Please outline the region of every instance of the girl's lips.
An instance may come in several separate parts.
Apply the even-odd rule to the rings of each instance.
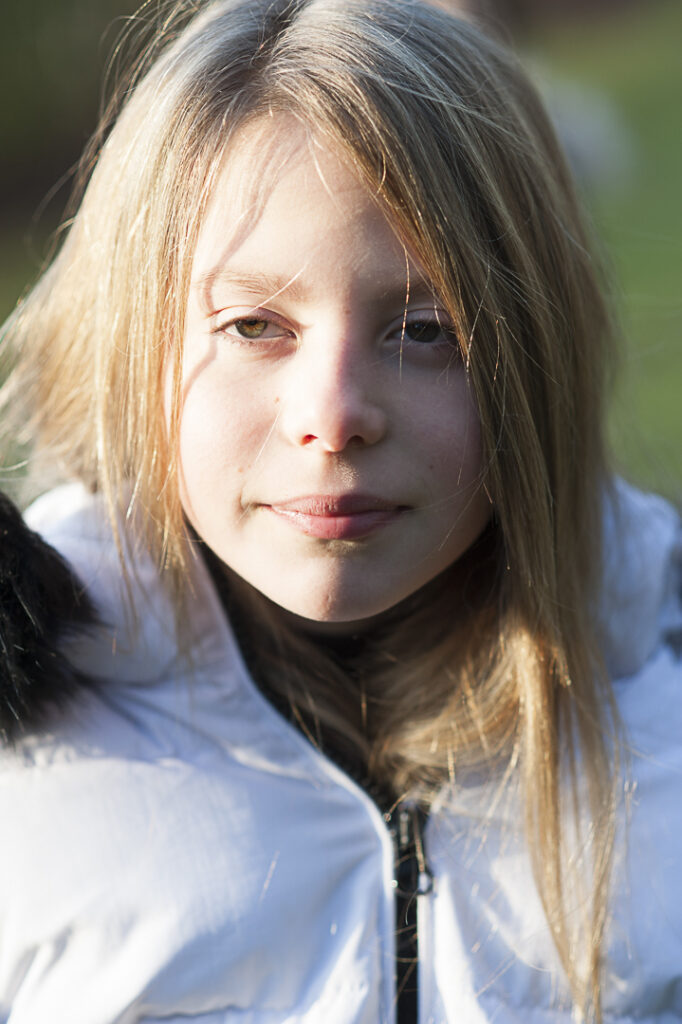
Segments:
[[[306,535],[326,539],[339,539],[350,540],[363,537],[395,521],[407,508],[373,496],[354,495],[322,496],[315,495],[264,506]]]

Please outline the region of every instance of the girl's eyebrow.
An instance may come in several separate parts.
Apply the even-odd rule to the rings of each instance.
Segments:
[[[286,292],[287,296],[295,301],[305,301],[308,294],[299,278],[304,268],[292,277],[287,278],[279,275],[260,272],[250,272],[228,267],[209,271],[194,282],[196,289],[205,294],[217,284],[228,285],[258,295],[267,294],[269,298],[273,298],[282,293]]]
[[[292,277],[288,277],[262,272],[252,272],[237,268],[223,267],[206,273],[197,278],[193,285],[203,294],[207,294],[217,284],[228,285],[256,295],[267,295],[270,300],[284,293],[293,301],[306,302],[310,296],[309,290],[299,278],[305,267]],[[410,304],[414,301],[422,301],[437,302],[432,285],[420,275],[410,282],[409,295]],[[380,298],[385,301],[398,304],[405,301],[407,293],[406,281],[398,283],[391,282],[381,289]]]

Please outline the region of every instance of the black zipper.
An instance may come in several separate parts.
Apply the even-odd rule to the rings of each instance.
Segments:
[[[423,835],[428,813],[419,805],[408,802],[399,802],[389,811],[384,813],[384,819],[392,839],[394,852],[395,933],[396,953],[396,1024],[418,1024],[419,959],[418,940],[418,898],[427,895],[433,890],[433,876],[427,865],[424,852]]]

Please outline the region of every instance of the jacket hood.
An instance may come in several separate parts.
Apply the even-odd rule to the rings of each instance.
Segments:
[[[669,643],[676,647],[682,638],[682,534],[678,512],[666,501],[655,495],[642,493],[621,480],[617,480],[606,502],[604,525],[604,578],[599,610],[604,655],[612,679],[630,676],[639,671],[661,643]]]

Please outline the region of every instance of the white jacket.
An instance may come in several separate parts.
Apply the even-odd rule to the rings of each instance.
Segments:
[[[381,814],[369,797],[274,711],[250,679],[203,564],[195,564],[190,624],[197,638],[193,671],[177,653],[170,603],[144,553],[136,559],[136,597],[143,624],[137,638],[125,616],[117,556],[99,503],[75,485],[46,495],[32,508],[28,520],[74,565],[108,625],[70,651],[73,661],[108,681],[81,696],[50,733],[27,739],[0,758],[0,1020],[20,1024],[390,1024],[394,1019],[394,927],[392,846]],[[611,562],[603,601],[616,694],[632,745],[632,816],[627,841],[619,840],[609,935],[609,980],[604,997],[605,1020],[670,1021],[682,1019],[682,613],[679,597],[678,518],[663,501],[622,489],[624,535],[609,526]],[[484,826],[487,801],[476,786],[442,794],[426,826],[426,853],[436,881],[432,894],[419,897],[420,1024],[570,1021],[569,999],[521,843],[502,806]]]

